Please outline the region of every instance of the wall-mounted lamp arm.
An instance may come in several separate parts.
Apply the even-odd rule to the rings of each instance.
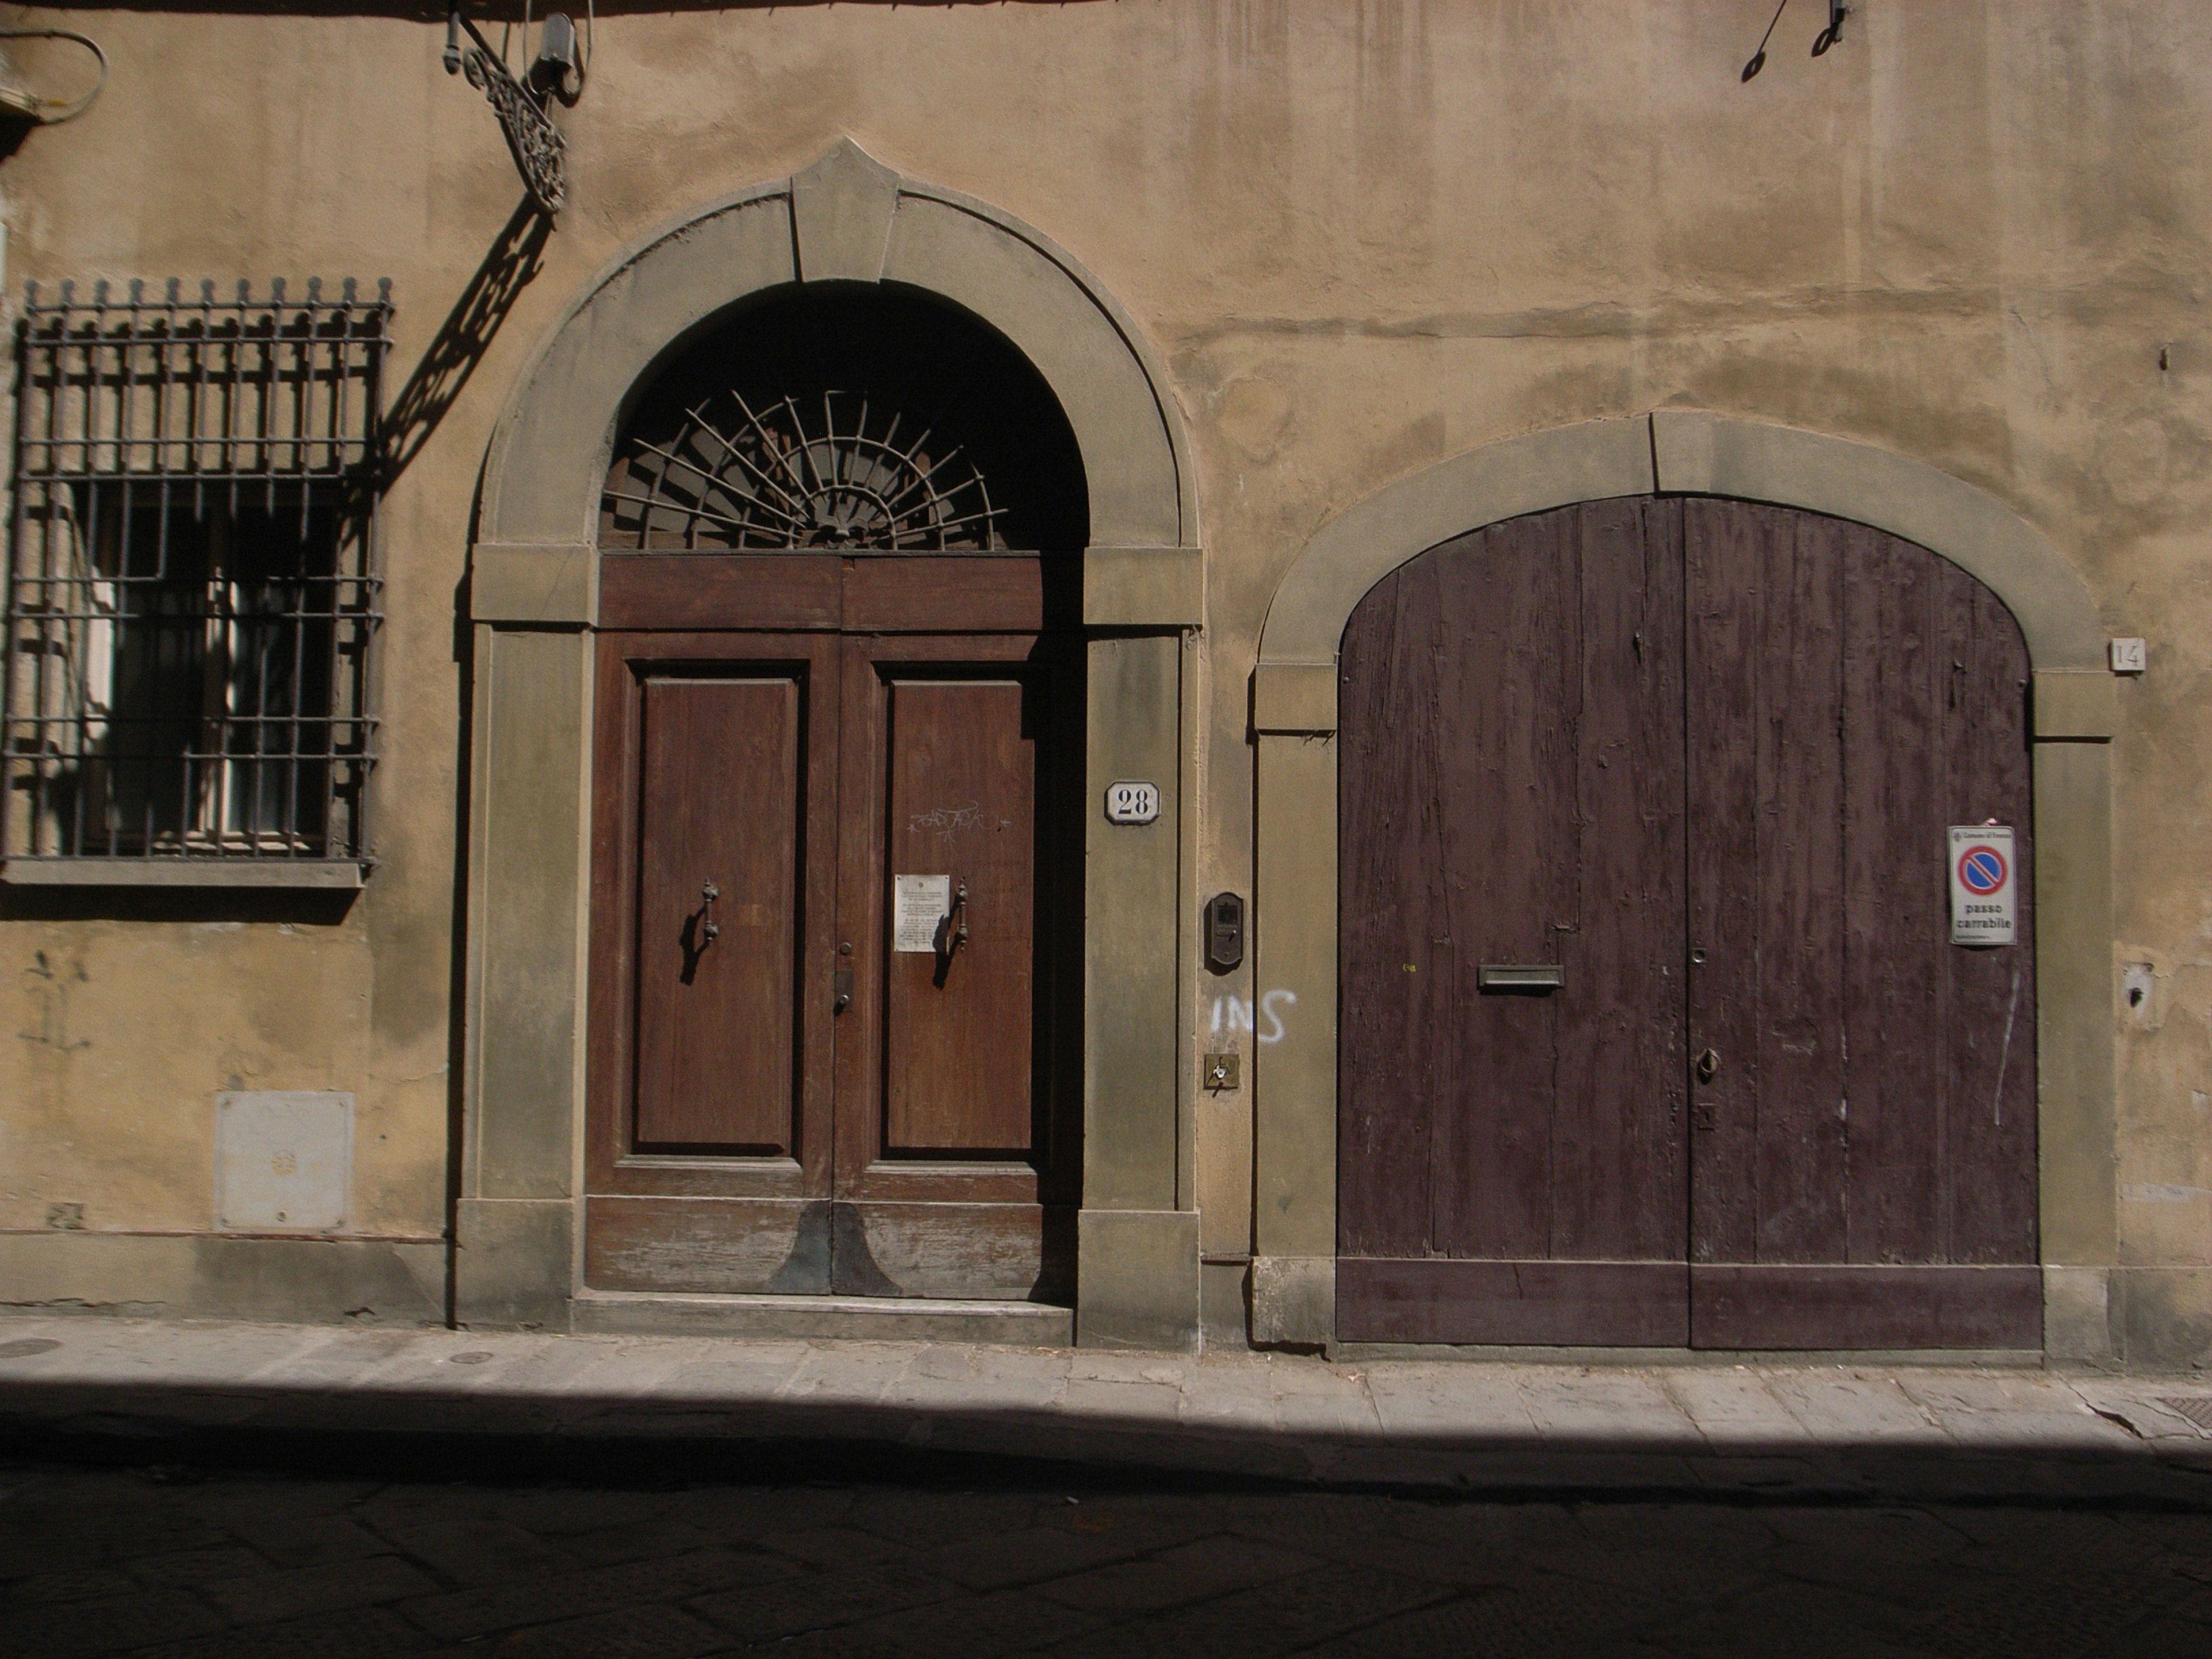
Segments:
[[[461,74],[471,85],[483,92],[499,123],[529,197],[544,216],[551,219],[565,203],[564,138],[544,112],[543,99],[517,79],[458,5],[449,10],[443,64],[448,74]],[[470,43],[464,47],[459,38],[465,32]]]

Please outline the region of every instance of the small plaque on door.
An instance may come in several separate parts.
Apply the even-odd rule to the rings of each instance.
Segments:
[[[951,874],[898,874],[894,877],[894,951],[932,954],[936,951],[938,928],[951,909],[952,879]]]

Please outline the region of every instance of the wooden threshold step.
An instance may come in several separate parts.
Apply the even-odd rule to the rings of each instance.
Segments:
[[[964,1343],[1038,1347],[1073,1346],[1073,1310],[1064,1307],[1017,1302],[744,1294],[719,1295],[582,1290],[570,1300],[570,1328],[573,1334],[708,1335],[754,1339],[849,1340]]]

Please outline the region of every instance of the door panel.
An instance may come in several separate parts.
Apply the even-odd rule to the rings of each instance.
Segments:
[[[790,1156],[799,1141],[799,1072],[794,1003],[803,819],[801,684],[795,674],[769,679],[647,678],[643,688],[636,960],[638,1054],[634,1146]]]
[[[811,1212],[830,1207],[824,1200],[715,1197],[677,1198],[599,1194],[586,1200],[585,1279],[596,1289],[647,1291],[679,1287],[698,1293],[746,1293],[780,1290],[820,1292],[829,1290],[828,1255],[811,1262],[804,1237]]]
[[[1346,627],[1340,660],[1341,988],[1338,1334],[1352,1340],[1796,1348],[2033,1346],[2039,1341],[2027,660],[2018,627],[1993,593],[1929,550],[1836,519],[1733,501],[1660,499],[1593,503],[1504,524],[1431,550],[1376,585]],[[1947,826],[1990,820],[2018,831],[2019,942],[1996,950],[1948,943]],[[1484,994],[1481,963],[1556,963],[1564,982],[1543,996]]]
[[[1849,1261],[2003,1262],[2032,1260],[2036,1236],[2033,886],[2026,687],[2030,673],[2016,624],[1991,592],[1956,568],[1885,538],[1861,555],[1874,579],[1851,584],[1853,675],[1867,683],[1845,743],[1847,837],[1853,849],[1848,907],[1854,1030],[1881,1034],[1879,1041],[1853,1043],[1850,1068],[1852,1171]],[[1948,884],[1940,854],[1948,826],[1995,818],[2016,826],[2018,933],[2011,947],[1967,950],[1947,943]],[[1867,641],[1897,641],[1878,654]]]
[[[599,636],[596,700],[586,1177],[590,1194],[791,1200],[830,1196],[835,838],[818,832],[837,800],[837,663],[834,636],[604,633]],[[719,937],[702,949],[703,882],[717,881]],[[767,805],[757,827],[743,803],[753,793]],[[722,877],[691,866],[702,860],[729,866]]]
[[[610,557],[602,599],[641,630],[601,635],[596,721],[586,1283],[611,1290],[1024,1298],[1064,1295],[1070,1285],[1079,1166],[1080,824],[1069,817],[1082,772],[1081,654],[1032,633],[933,635],[957,617],[1035,620],[1042,581],[1036,559],[872,560],[801,555],[763,559]],[[968,937],[947,955],[890,951],[893,876],[942,872],[968,886]],[[816,633],[684,632],[715,618],[826,622]],[[856,607],[898,632],[839,632]]]
[[[1385,579],[1356,612],[1343,646],[1340,1251],[1339,1305],[1339,1333],[1352,1340],[1679,1343],[1686,1339],[1680,976],[1681,818],[1679,507],[1632,500],[1512,521],[1439,548]],[[1548,994],[1494,994],[1481,987],[1483,964],[1558,965],[1565,982]],[[1560,1263],[1522,1278],[1513,1263]],[[1425,1316],[1434,1335],[1406,1334]]]
[[[1063,1125],[1078,1108],[1074,1049],[1037,1042],[1068,971],[1069,929],[1045,908],[1053,894],[1066,907],[1073,837],[1041,803],[1078,748],[1080,703],[1071,693],[1071,663],[1033,635],[876,635],[845,639],[839,943],[854,942],[854,1002],[838,1022],[837,1198],[856,1217],[836,1288],[858,1293],[879,1279],[910,1294],[949,1294],[943,1285],[964,1282],[977,1297],[1061,1294],[1068,1280],[1067,1241],[1048,1206],[1069,1194],[1073,1137]],[[893,882],[899,874],[941,875],[969,884],[968,939],[950,953],[894,951]]]
[[[925,953],[894,948],[887,954],[884,1151],[1006,1158],[1025,1153],[1030,1142],[1030,1023],[1035,884],[1033,743],[1025,717],[1026,690],[1018,679],[941,680],[899,678],[886,686],[889,750],[888,878],[910,872],[943,875],[957,899],[937,948]]]
[[[1692,1146],[1692,1336],[1699,1346],[1816,1348],[1877,1346],[2035,1346],[2041,1305],[2020,1289],[2036,1272],[2032,890],[2021,875],[2019,941],[1991,951],[1948,943],[1946,826],[1989,819],[2015,826],[2023,868],[2032,843],[2025,696],[2029,668],[2017,626],[1994,596],[1953,564],[1879,531],[1784,509],[1702,500],[1687,503],[1691,787],[1690,945],[1709,959],[1691,969],[1690,1052],[1721,1056],[1712,1083],[1695,1081]],[[2018,1264],[2005,1273],[1951,1273],[1947,1264]]]

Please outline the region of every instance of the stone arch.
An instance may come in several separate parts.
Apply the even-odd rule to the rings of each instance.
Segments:
[[[667,362],[748,295],[793,283],[898,283],[937,295],[981,320],[1027,356],[1061,404],[1085,471],[1091,524],[1083,560],[1091,785],[1126,775],[1161,780],[1160,833],[1113,841],[1094,823],[1085,873],[1087,913],[1124,916],[1129,934],[1086,944],[1086,1089],[1102,1105],[1086,1122],[1076,1331],[1086,1344],[1176,1347],[1196,1339],[1196,1216],[1181,1199],[1180,955],[1149,943],[1183,927],[1186,760],[1179,742],[1188,631],[1200,624],[1203,591],[1188,446],[1163,368],[1131,320],[1077,261],[1041,234],[978,200],[902,178],[847,141],[794,177],[739,191],[642,238],[602,268],[556,324],[519,377],[489,447],[469,570],[471,722],[462,1166],[453,1219],[455,1317],[462,1323],[566,1326],[613,1316],[581,1292],[580,1206],[593,641],[599,585],[596,520],[611,451],[628,408]]]
[[[2081,576],[2039,531],[1996,498],[1911,457],[1815,433],[1686,410],[1545,430],[1482,447],[1389,484],[1339,514],[1308,540],[1278,586],[1261,635],[1253,701],[1259,776],[1253,921],[1261,978],[1299,999],[1296,1030],[1255,1058],[1255,1332],[1262,1340],[1326,1342],[1333,1333],[1336,1111],[1336,653],[1350,614],[1376,580],[1431,546],[1489,523],[1583,501],[1657,492],[1736,496],[1854,520],[1897,534],[1954,562],[1996,592],[2021,623],[2033,666],[2039,935],[2042,1223],[2048,1352],[2085,1356],[2103,1351],[2106,1274],[2115,1253],[2113,1083],[2108,978],[2111,902],[2109,744],[2116,710],[2096,605]]]
[[[1195,621],[1199,594],[1194,497],[1182,425],[1160,365],[1131,320],[1074,258],[1039,233],[976,199],[901,178],[848,140],[792,179],[739,191],[632,244],[602,269],[559,319],[519,380],[489,446],[472,562],[472,611],[480,621],[570,623],[591,621],[598,490],[623,414],[653,372],[747,295],[796,282],[900,283],[951,301],[998,331],[1028,357],[1058,397],[1077,438],[1091,491],[1090,550],[1085,559],[1086,619],[1124,625]]]

